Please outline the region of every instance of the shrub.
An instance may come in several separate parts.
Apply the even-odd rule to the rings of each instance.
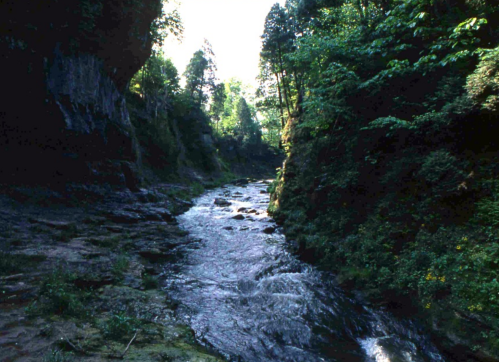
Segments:
[[[145,289],[155,289],[157,288],[159,284],[158,279],[153,276],[150,275],[146,273],[142,275],[142,282]]]
[[[130,263],[130,261],[128,257],[124,255],[120,255],[115,261],[112,267],[112,274],[118,279],[123,279],[124,274],[128,268]]]
[[[42,362],[70,362],[74,361],[74,357],[73,353],[69,352],[62,351],[57,349],[54,349],[49,352],[43,357]]]
[[[85,306],[84,302],[91,294],[75,287],[74,282],[77,278],[75,274],[66,272],[61,268],[57,268],[43,280],[40,290],[40,295],[41,301],[40,306],[32,305],[32,313],[37,311],[41,312],[58,314],[66,316],[81,317],[81,318],[88,317],[89,311]]]
[[[137,319],[126,314],[126,312],[120,311],[112,314],[110,318],[105,321],[102,326],[102,332],[105,337],[110,339],[117,340],[124,340],[129,339],[131,335],[137,331],[140,323]]]

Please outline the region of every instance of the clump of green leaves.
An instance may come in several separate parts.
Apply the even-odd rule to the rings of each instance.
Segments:
[[[66,352],[58,349],[54,349],[50,351],[43,357],[42,362],[70,362],[74,361],[74,354],[71,352]]]
[[[159,284],[159,282],[157,278],[149,274],[145,273],[142,276],[142,283],[145,289],[154,289],[158,288]]]
[[[480,105],[484,109],[494,112],[499,112],[499,106],[499,47],[485,51],[475,72],[468,77],[466,88],[471,99]]]
[[[112,273],[116,278],[120,280],[124,278],[124,274],[128,269],[130,264],[130,260],[128,256],[124,255],[119,255],[115,261],[114,262],[112,268]]]
[[[139,329],[140,325],[140,321],[134,317],[130,316],[124,311],[119,311],[121,312],[113,313],[102,325],[102,332],[104,337],[115,340],[119,341],[124,340],[129,340],[132,335]]]
[[[201,184],[197,182],[191,185],[191,193],[193,197],[196,197],[202,194],[205,190],[204,186]]]
[[[89,298],[91,293],[83,290],[76,287],[74,282],[78,278],[77,274],[64,271],[60,266],[43,279],[40,289],[39,297],[38,301],[30,307],[29,311],[35,314],[40,312],[45,313],[84,318],[89,316],[90,310],[86,307],[85,303]]]

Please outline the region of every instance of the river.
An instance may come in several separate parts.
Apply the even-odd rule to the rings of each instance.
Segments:
[[[195,200],[195,206],[179,217],[180,225],[200,242],[184,246],[181,258],[165,268],[166,287],[170,296],[179,303],[177,312],[180,319],[192,327],[199,342],[214,349],[230,361],[327,361],[368,362],[445,361],[415,322],[399,320],[385,311],[374,309],[348,297],[334,282],[333,276],[299,260],[288,249],[285,238],[279,231],[270,233],[276,225],[266,212],[269,200],[266,182],[255,182],[245,186],[231,186],[209,191]],[[231,205],[218,206],[213,202],[217,198],[227,200]]]

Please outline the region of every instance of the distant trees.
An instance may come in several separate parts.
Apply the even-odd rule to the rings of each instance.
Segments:
[[[216,84],[216,76],[215,78],[216,66],[214,60],[214,55],[211,46],[206,39],[202,50],[195,52],[188,65],[184,73],[186,80],[186,90],[194,101],[199,105],[205,104],[208,100],[210,95],[214,92]]]
[[[215,124],[215,129],[217,133],[219,130],[219,124],[223,115],[224,111],[224,107],[227,96],[225,89],[225,83],[220,83],[215,85],[214,90],[212,96],[210,107],[210,116]]]
[[[260,128],[256,121],[253,118],[249,107],[244,97],[241,97],[237,103],[236,110],[237,120],[236,133],[242,138],[243,142],[253,145],[258,145],[261,141],[261,133]]]
[[[180,88],[180,80],[178,72],[171,59],[165,58],[164,53],[159,52],[154,54],[150,57],[142,68],[132,79],[130,83],[130,89],[144,97],[156,96],[160,95],[170,97],[179,92]]]

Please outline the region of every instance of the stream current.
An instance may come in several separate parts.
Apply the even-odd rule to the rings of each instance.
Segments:
[[[269,200],[266,182],[255,182],[244,187],[233,186],[209,191],[195,200],[195,206],[179,218],[180,225],[200,242],[183,246],[182,255],[175,263],[166,266],[165,274],[167,289],[171,297],[179,303],[177,312],[180,318],[193,329],[199,342],[214,349],[230,361],[333,361],[361,362],[445,361],[414,322],[401,321],[387,312],[373,309],[348,297],[333,281],[333,276],[299,260],[288,249],[284,236],[277,231],[271,234],[263,232],[264,228],[277,227],[266,211]],[[214,204],[215,198],[223,198],[232,204],[222,207]],[[232,217],[243,214],[245,219],[237,220]]]

